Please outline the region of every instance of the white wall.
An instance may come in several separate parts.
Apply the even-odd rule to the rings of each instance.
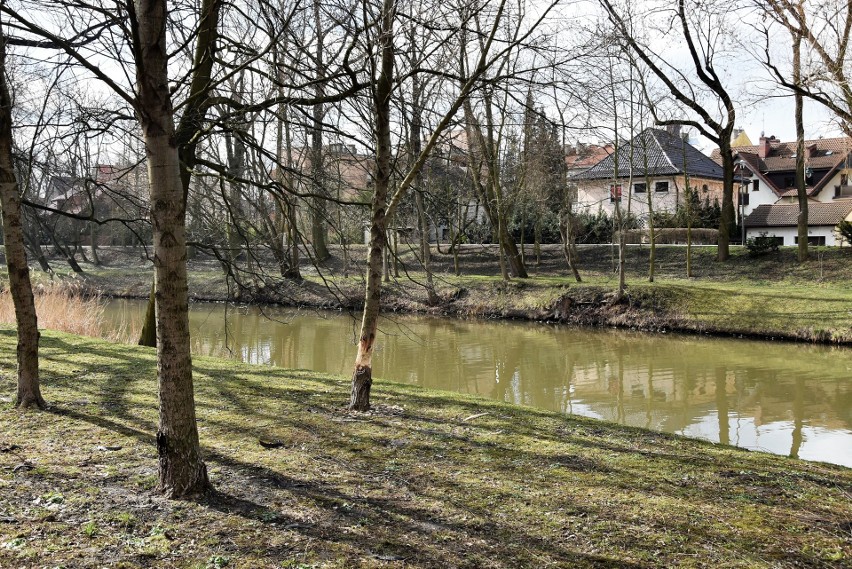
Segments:
[[[760,205],[770,205],[776,203],[779,199],[777,195],[764,180],[760,179],[757,191],[751,191],[753,184],[753,180],[758,178],[753,176],[750,181],[748,190],[749,198],[749,204],[744,207],[744,216],[748,216]],[[734,190],[735,194],[734,199],[738,199],[736,193],[740,190],[740,186],[735,182]]]
[[[629,187],[626,179],[621,180],[622,190],[622,199],[621,203],[623,212],[628,211],[628,201],[630,211],[642,219],[646,219],[648,212],[648,192],[650,192],[652,205],[655,212],[662,212],[675,213],[678,199],[683,200],[683,188],[679,187],[676,178],[652,178],[650,182],[650,189],[643,193],[634,193],[633,186],[638,183],[645,183],[643,178],[634,178],[632,183]],[[610,188],[611,182],[598,180],[578,182],[578,205],[577,210],[595,214],[600,208],[611,216],[614,212],[616,203],[610,201]],[[657,181],[668,182],[669,192],[656,192],[654,188]]]
[[[776,227],[774,228],[747,228],[746,238],[753,238],[758,237],[765,232],[767,236],[774,237],[783,237],[784,241],[783,246],[794,246],[798,235],[798,231],[797,227]],[[809,236],[825,236],[825,242],[827,246],[833,246],[839,244],[833,227],[825,226],[809,227],[808,232]]]

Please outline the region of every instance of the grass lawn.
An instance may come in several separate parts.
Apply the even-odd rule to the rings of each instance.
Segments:
[[[202,357],[194,358],[200,436],[215,492],[196,501],[167,501],[156,495],[156,397],[155,360],[153,350],[45,331],[42,342],[43,393],[51,405],[49,412],[17,412],[8,397],[0,413],[0,567],[233,567],[237,568],[464,567],[849,567],[852,563],[852,470],[734,449],[662,434],[378,380],[374,386],[374,410],[366,415],[345,412],[349,380],[308,371],[255,367]],[[0,328],[0,370],[3,393],[14,393],[14,333]]]

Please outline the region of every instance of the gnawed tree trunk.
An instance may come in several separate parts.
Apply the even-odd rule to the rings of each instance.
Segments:
[[[13,299],[17,328],[17,395],[15,405],[20,408],[34,407],[45,408],[45,402],[40,391],[38,360],[39,336],[34,299],[25,249],[19,188],[15,175],[12,148],[12,102],[6,82],[5,53],[6,42],[0,23],[0,205],[2,209],[3,232],[10,293]]]
[[[159,424],[156,439],[159,458],[159,489],[169,497],[176,498],[206,492],[209,488],[206,466],[201,457],[195,413],[190,346],[186,260],[185,221],[186,208],[167,73],[168,59],[166,48],[167,9],[165,0],[137,0],[135,4],[137,27],[134,47],[136,62],[138,98],[137,109],[146,149],[149,181],[155,271],[159,404]]]
[[[372,356],[379,320],[383,252],[386,245],[386,207],[392,172],[391,157],[391,99],[394,57],[393,34],[393,22],[395,7],[393,0],[383,0],[381,15],[381,27],[377,50],[380,54],[380,64],[373,93],[373,103],[375,115],[376,159],[376,174],[373,196],[371,202],[371,220],[366,291],[358,349],[353,376],[349,410],[366,411],[370,409],[370,393],[372,382]]]

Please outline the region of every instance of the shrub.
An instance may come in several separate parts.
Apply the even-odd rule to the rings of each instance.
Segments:
[[[765,233],[761,233],[758,237],[750,238],[746,240],[746,247],[748,250],[750,256],[755,257],[769,253],[778,251],[779,244],[779,238],[769,236]]]
[[[852,222],[843,220],[838,226],[838,229],[840,236],[847,244],[852,245]]]

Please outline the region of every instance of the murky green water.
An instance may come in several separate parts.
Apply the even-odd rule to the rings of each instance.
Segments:
[[[392,315],[382,321],[374,364],[374,375],[428,387],[463,392],[566,413],[570,413],[813,460],[852,466],[852,349],[674,335],[654,335],[621,331],[580,329],[503,321],[468,321]],[[227,307],[220,304],[198,304],[190,306],[194,352],[207,355],[229,355],[250,363],[308,369],[349,375],[354,359],[358,321],[346,313]],[[114,301],[108,305],[107,318],[113,323],[142,318],[144,302]]]

